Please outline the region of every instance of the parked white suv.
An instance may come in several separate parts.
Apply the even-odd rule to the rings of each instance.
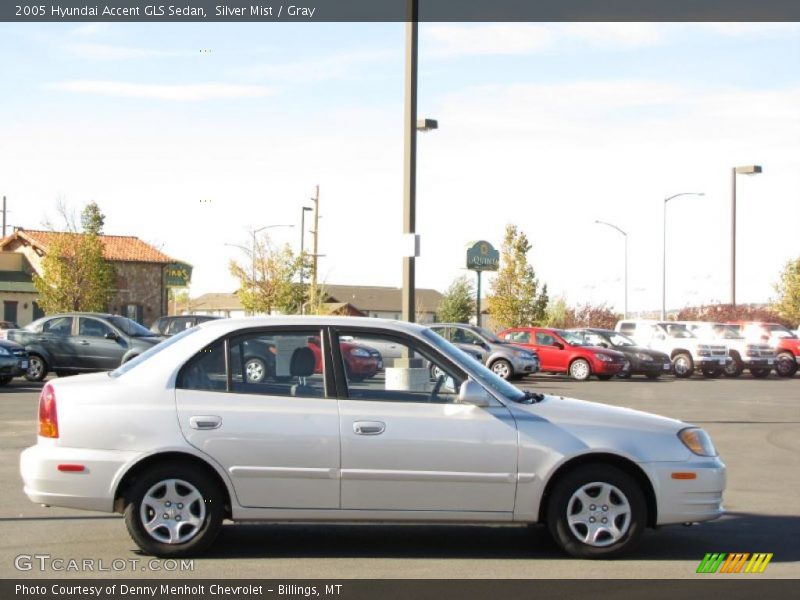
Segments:
[[[676,322],[648,320],[623,320],[616,324],[615,330],[631,337],[638,343],[649,348],[662,351],[669,355],[672,361],[675,377],[688,378],[698,369],[707,377],[713,378],[721,376],[732,359],[729,355],[727,346],[719,343],[709,343],[698,338],[684,325]]]
[[[734,329],[724,324],[698,321],[684,321],[678,322],[684,325],[704,343],[722,343],[726,345],[731,359],[725,369],[725,377],[738,377],[747,368],[753,377],[760,378],[767,377],[775,365],[776,357],[775,350],[767,344],[750,341],[746,339]]]

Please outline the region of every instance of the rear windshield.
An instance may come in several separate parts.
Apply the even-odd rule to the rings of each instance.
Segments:
[[[190,328],[157,344],[135,358],[125,363],[115,370],[110,372],[109,376],[116,378],[125,374],[137,366],[148,360],[188,335],[190,335],[199,330],[196,328]]]
[[[153,337],[155,334],[136,322],[126,317],[114,316],[108,318],[108,321],[127,335],[134,337]]]

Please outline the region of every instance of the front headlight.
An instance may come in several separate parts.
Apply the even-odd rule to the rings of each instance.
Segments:
[[[605,354],[599,354],[599,353],[594,356],[599,360],[603,362],[612,362],[613,360],[611,357]]]
[[[532,360],[534,356],[530,353],[525,351],[516,350],[511,353],[517,358],[518,358],[526,360]]]
[[[690,427],[682,430],[677,434],[682,443],[692,452],[697,455],[707,457],[712,457],[717,456],[717,452],[708,434],[702,429],[694,427]]]
[[[640,360],[642,361],[649,362],[653,361],[653,357],[649,355],[644,353],[635,353],[635,357]]]
[[[355,348],[350,351],[350,354],[353,356],[365,358],[369,358],[370,357],[370,353],[366,350],[361,348]]]
[[[11,354],[7,349],[1,346],[0,347],[0,356],[10,356]]]

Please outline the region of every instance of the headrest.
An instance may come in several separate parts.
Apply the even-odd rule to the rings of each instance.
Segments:
[[[294,350],[290,363],[290,375],[294,377],[307,377],[313,375],[315,369],[316,363],[313,351],[307,347],[302,347]]]

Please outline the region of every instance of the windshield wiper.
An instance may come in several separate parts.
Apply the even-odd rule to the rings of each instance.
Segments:
[[[545,395],[541,393],[529,391],[524,391],[522,397],[515,401],[521,404],[533,404],[541,402],[545,399]]]

